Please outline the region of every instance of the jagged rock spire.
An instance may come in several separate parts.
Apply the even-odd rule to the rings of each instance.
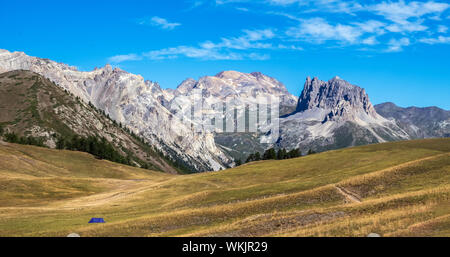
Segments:
[[[311,78],[307,76],[303,91],[299,98],[296,110],[298,112],[302,112],[310,109],[317,108],[325,109],[330,111],[327,119],[333,119],[339,116],[344,116],[356,112],[362,111],[369,115],[374,117],[376,116],[376,112],[373,106],[370,102],[367,94],[364,89],[351,84],[337,76],[327,82],[319,80],[317,77]]]

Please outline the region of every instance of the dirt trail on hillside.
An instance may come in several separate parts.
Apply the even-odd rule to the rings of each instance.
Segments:
[[[357,194],[350,191],[340,186],[335,185],[335,187],[338,191],[339,193],[345,197],[346,201],[347,202],[352,203],[360,203],[361,201],[360,197]]]
[[[420,163],[426,161],[436,159],[443,156],[450,156],[450,153],[440,153],[442,154],[438,154],[415,160],[402,163],[398,165],[393,166],[374,172],[367,173],[373,175],[377,173],[388,172],[412,166],[412,165]]]
[[[438,154],[419,159],[402,163],[397,165],[374,171],[359,175],[348,178],[341,181],[337,183],[341,188],[351,184],[354,183],[358,183],[362,180],[370,179],[371,178],[380,176],[406,168],[410,167],[423,162],[432,160],[437,159],[441,157],[448,156],[450,157],[450,153],[440,153],[442,154]]]
[[[145,181],[138,181],[130,180],[113,182],[119,184],[119,185],[110,191],[94,195],[77,198],[55,204],[54,207],[57,207],[65,209],[77,209],[96,206],[109,204],[111,205],[115,202],[122,200],[158,187],[163,184],[169,182],[175,178],[171,178],[164,181],[159,182]]]
[[[357,202],[358,203],[362,202],[361,197],[357,194],[349,190],[344,187],[349,181],[353,181],[363,178],[371,177],[375,176],[379,176],[382,174],[391,172],[395,171],[415,165],[422,162],[436,159],[445,156],[450,156],[450,153],[442,153],[438,154],[411,161],[410,161],[393,166],[387,168],[353,177],[340,182],[338,183],[341,185],[334,185],[338,192],[346,198],[346,202],[353,203]]]

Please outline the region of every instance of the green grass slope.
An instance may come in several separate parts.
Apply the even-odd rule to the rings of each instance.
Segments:
[[[170,175],[101,161],[83,153],[45,149],[35,147],[2,143],[0,150],[0,236],[64,236],[74,231],[82,236],[365,236],[372,231],[383,236],[450,236],[450,138],[387,143],[343,149],[288,160],[253,162],[226,171],[185,175]],[[106,224],[88,224],[90,217],[104,217]]]

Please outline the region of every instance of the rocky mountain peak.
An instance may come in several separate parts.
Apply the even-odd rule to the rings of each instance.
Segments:
[[[106,64],[104,68],[103,69],[110,72],[113,70],[112,66],[110,64]]]
[[[376,111],[370,102],[367,94],[363,88],[353,85],[337,76],[326,82],[321,80],[316,77],[313,78],[307,77],[304,87],[299,99],[296,111],[301,112],[316,108],[323,109],[329,111],[326,120],[353,115],[358,112],[363,112],[369,116],[376,117]]]
[[[183,80],[177,88],[186,87],[188,85],[192,85],[196,83],[197,81],[195,79],[191,78],[186,78],[188,79]]]
[[[236,71],[228,70],[230,71],[224,71],[220,72],[213,77],[216,77],[224,79],[236,79],[244,75],[243,73]]]
[[[337,76],[335,76],[330,80],[342,80],[339,76],[335,75]]]
[[[297,98],[288,92],[286,88],[282,83],[275,79],[263,74],[260,72],[244,73],[236,71],[222,71],[213,76],[205,76],[196,81],[192,79],[187,79],[180,84],[174,94],[177,96],[182,95],[189,95],[194,88],[203,89],[203,94],[221,99],[234,96],[238,98],[249,97],[256,97],[262,95],[270,94],[272,96],[279,96],[280,100],[283,105],[295,106],[297,102]]]
[[[389,109],[396,109],[401,108],[394,103],[392,102],[386,102],[384,103],[379,104],[375,107],[378,109],[378,108]]]
[[[267,76],[260,72],[254,72],[250,73],[250,74],[257,79],[272,79],[273,81],[273,78]]]
[[[173,93],[177,95],[181,94],[185,94],[190,91],[194,87],[197,82],[197,81],[192,78],[187,78],[179,84],[177,88]]]

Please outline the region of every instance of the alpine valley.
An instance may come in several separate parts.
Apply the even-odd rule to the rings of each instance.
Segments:
[[[292,95],[280,81],[256,71],[248,74],[235,71],[224,71],[212,76],[206,76],[196,80],[188,78],[175,89],[162,89],[157,82],[147,81],[140,75],[135,75],[109,65],[89,72],[79,71],[74,67],[46,59],[29,56],[22,52],[11,52],[0,49],[0,125],[4,131],[25,136],[39,137],[44,145],[51,148],[58,148],[58,138],[101,136],[117,153],[135,166],[152,168],[171,173],[215,171],[236,166],[237,160],[245,160],[250,153],[262,152],[270,148],[291,150],[298,148],[304,153],[310,149],[317,152],[354,146],[396,141],[450,136],[450,112],[436,107],[420,108],[415,107],[403,108],[389,102],[373,106],[365,90],[342,79],[337,76],[328,81],[307,77],[299,97]],[[190,102],[195,92],[201,92],[203,104],[232,99],[237,119],[245,114],[246,104],[262,97],[274,97],[280,100],[279,119],[279,133],[274,133],[272,124],[261,124],[256,132],[232,132],[221,133],[205,130],[194,130],[176,117],[188,117],[191,113]],[[270,140],[260,140],[275,137]]]

